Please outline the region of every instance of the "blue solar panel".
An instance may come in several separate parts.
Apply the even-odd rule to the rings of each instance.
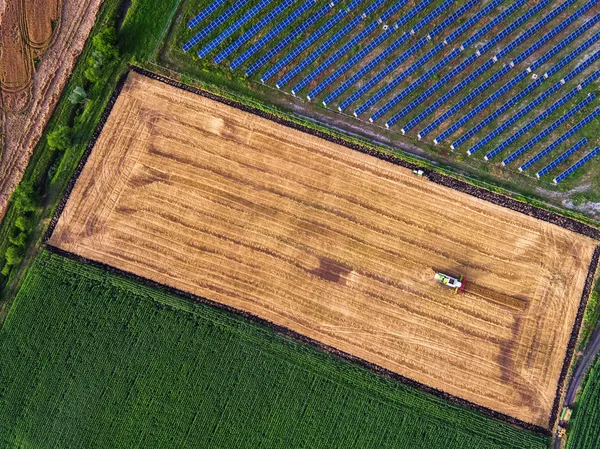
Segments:
[[[494,47],[502,40],[520,27],[551,2],[551,0],[542,0],[537,4],[510,24],[478,50],[477,55],[485,53]],[[520,39],[518,38],[514,40]]]
[[[593,113],[592,113],[579,122],[573,127],[563,134],[557,139],[552,143],[545,148],[519,167],[519,171],[523,171],[527,169],[533,165],[552,152],[556,148],[567,140],[591,121],[595,117]]]
[[[566,19],[560,23],[554,28],[543,36],[526,50],[523,52],[512,61],[512,65],[516,65],[527,59],[531,55],[547,43],[552,41],[552,39],[582,15],[599,0],[591,0]],[[566,3],[564,3],[553,11],[553,12],[561,8]],[[600,14],[597,15],[600,19]]]
[[[204,57],[224,40],[230,36],[236,31],[245,23],[271,2],[271,0],[261,0],[238,19],[230,26],[208,44],[198,51],[198,55],[200,58]]]
[[[521,44],[543,28],[547,24],[555,18],[561,13],[576,0],[567,0],[558,6],[527,30],[521,34],[508,45],[499,52],[496,56],[497,59],[500,59],[507,55]],[[592,6],[589,1],[580,11],[580,13],[577,17],[583,13]],[[595,2],[598,0],[593,0],[591,1]],[[572,19],[575,20],[576,17]]]
[[[512,162],[529,150],[538,142],[542,140],[566,122],[569,118],[573,116],[594,99],[595,95],[588,95],[588,97],[569,110],[569,111],[531,139],[508,156],[502,161],[502,165],[505,166]]]
[[[250,0],[240,0],[236,2],[220,16],[206,27],[202,31],[198,33],[191,39],[183,45],[183,51],[187,52],[208,35],[222,24]]]
[[[308,93],[307,98],[311,100],[335,80],[350,68],[356,64],[383,42],[396,31],[396,27],[390,27],[379,36],[372,41],[356,54],[343,64],[324,80]],[[326,106],[328,102],[324,101],[324,105]]]
[[[452,79],[470,65],[477,59],[477,55],[472,55],[460,64],[426,90],[414,100],[397,113],[385,123],[387,128],[393,125],[399,120],[419,105],[424,101],[429,98],[438,90],[449,81]],[[465,80],[471,80],[468,76]],[[473,72],[477,74],[477,71]]]
[[[374,21],[331,55],[292,89],[292,91],[295,95],[330,66],[339,59],[350,51],[352,47],[353,47],[359,43],[366,37],[380,27],[381,23],[384,22],[395,12],[408,3],[408,0],[400,0],[385,12],[379,19]]]
[[[297,27],[292,30],[285,38],[280,41],[272,48],[246,69],[245,73],[248,77],[251,75],[270,60],[275,55],[296,39],[299,36],[333,8],[334,3],[328,3],[320,9],[318,11]]]
[[[486,144],[501,134],[513,124],[528,114],[532,110],[561,88],[561,84],[557,83],[548,90],[544,92],[537,97],[525,107],[507,120],[470,148],[467,152],[468,155],[472,155],[479,150]]]
[[[510,145],[518,140],[522,136],[544,120],[565,103],[576,95],[577,90],[572,90],[555,102],[540,114],[534,117],[534,119],[530,121],[511,136],[485,155],[485,159],[489,160],[497,155]]]
[[[584,137],[574,145],[555,159],[542,169],[535,174],[538,179],[548,173],[552,170],[557,167],[569,157],[585,145],[589,140],[585,137]]]
[[[423,38],[399,56],[397,58],[378,74],[372,78],[357,91],[341,103],[339,109],[342,110],[351,104],[376,85],[411,56],[428,42],[427,38]],[[436,53],[442,50],[444,46],[440,44],[434,48],[435,52],[431,54],[429,53],[431,58]],[[404,34],[410,36],[409,32]],[[425,61],[422,62],[424,65]]]
[[[468,30],[506,0],[493,0],[487,4],[484,8],[463,24],[453,32],[444,40],[444,44],[448,45],[461,35]]]
[[[464,107],[470,104],[473,99],[474,99],[492,85],[509,71],[512,67],[505,65],[502,69],[494,74],[483,83],[481,84],[455,105],[421,131],[418,136],[420,140],[441,124]],[[493,62],[489,59],[488,63]]]
[[[454,49],[450,54],[445,57],[424,74],[412,83],[372,115],[369,120],[373,122],[384,114],[412,92],[420,85],[451,61],[460,55],[460,50]],[[373,100],[378,101],[379,98],[382,98],[394,81],[382,89],[367,102],[361,108]],[[414,65],[401,75],[408,76],[409,72]]]
[[[324,105],[328,104],[340,95],[357,81],[370,71],[393,52],[397,48],[410,37],[410,33],[404,33],[400,38],[382,52],[330,94],[323,101]],[[429,40],[438,34],[459,18],[467,11],[480,2],[482,0],[472,0],[460,8],[428,34]],[[431,20],[438,15],[432,16],[431,13],[427,16]],[[426,24],[423,18],[419,23]],[[337,108],[342,111],[346,106]]]
[[[218,64],[223,61],[228,56],[249,40],[253,36],[265,26],[269,23],[297,0],[285,0],[266,15],[241,36],[217,55],[213,61]]]
[[[287,17],[249,48],[246,50],[230,64],[230,67],[233,71],[260,49],[264,48],[266,44],[278,35],[307,11],[318,1],[316,0],[308,0],[296,9]],[[329,4],[322,8],[321,11],[325,10],[324,14],[331,9],[331,5]]]
[[[489,22],[464,42],[461,46],[461,50],[464,50],[480,40],[484,36],[492,29],[498,25],[527,2],[527,0],[517,0],[508,8]]]
[[[483,120],[477,125],[454,142],[451,146],[453,150],[470,138],[494,120],[500,117],[505,112],[526,97],[542,83],[543,79],[537,79],[521,92],[505,101],[502,106]],[[481,104],[474,109],[475,114],[471,111],[434,140],[435,143],[439,143],[444,139],[453,134],[465,123],[475,116],[483,111],[483,104]]]
[[[600,30],[590,38],[580,45],[574,50],[565,56],[556,64],[549,70],[544,74],[544,77],[547,78],[558,72],[561,69],[567,64],[577,57],[579,53],[590,47],[593,44],[600,38]]]
[[[573,173],[580,168],[590,160],[597,155],[600,154],[600,147],[597,147],[565,171],[555,178],[554,178],[553,182],[556,184],[562,181]]]
[[[287,55],[268,70],[261,76],[261,81],[265,82],[291,62],[294,59],[307,49],[323,35],[334,26],[343,18],[345,17],[354,5],[359,3],[363,0],[356,0],[349,5],[348,9],[343,9],[340,11],[317,30],[297,46]]]
[[[214,2],[188,22],[188,26],[191,30],[211,14],[223,4],[226,0],[215,0]]]
[[[570,34],[542,56],[535,61],[528,69],[530,72],[535,70],[546,62],[555,55],[560,52],[577,38],[590,28],[596,23],[600,20],[600,13],[594,16],[583,24]]]
[[[377,0],[372,4],[361,14],[357,16],[336,33],[295,67],[284,75],[276,84],[278,88],[282,87],[301,72],[336,43],[340,39],[353,29],[380,6],[384,3],[384,0]]]

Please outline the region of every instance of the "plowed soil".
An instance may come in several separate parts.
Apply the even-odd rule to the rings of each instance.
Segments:
[[[244,310],[432,387],[535,425],[548,426],[557,384],[596,241],[548,223],[416,177],[403,168],[131,72],[50,239],[50,244],[90,259]],[[475,284],[527,302],[523,312],[473,295],[458,295],[434,281],[432,267],[464,275]]]
[[[26,0],[0,2],[0,219],[4,216],[10,195],[20,180],[35,146],[58,100],[94,22],[102,0]],[[39,60],[36,68],[35,59]]]

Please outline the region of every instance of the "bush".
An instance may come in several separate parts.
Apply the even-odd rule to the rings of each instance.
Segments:
[[[15,246],[19,247],[23,247],[26,245],[28,236],[25,232],[21,232],[14,236],[10,236],[9,239],[10,243],[11,243]]]
[[[5,255],[6,265],[12,266],[17,265],[22,261],[23,257],[23,252],[22,248],[12,245],[7,248]]]
[[[52,132],[48,133],[47,138],[47,142],[50,148],[54,150],[64,151],[71,145],[72,141],[72,130],[69,126],[62,125]]]
[[[27,232],[31,231],[32,223],[31,219],[23,215],[21,215],[16,219],[15,223],[15,227],[21,231],[23,232]]]

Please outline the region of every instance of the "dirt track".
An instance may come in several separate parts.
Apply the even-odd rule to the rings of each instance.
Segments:
[[[0,221],[6,210],[8,198],[20,180],[36,144],[58,100],[93,25],[102,0],[44,0],[35,2],[7,2],[5,8],[0,2],[0,33],[4,54],[0,61]],[[34,58],[40,58],[39,64],[34,69]],[[56,20],[53,30],[51,23]]]
[[[596,241],[559,227],[421,179],[402,168],[132,73],[81,175],[49,243],[86,257],[257,315],[433,387],[532,424],[547,427],[565,353]],[[523,313],[477,297],[457,296],[433,282],[431,266],[463,274],[477,284],[528,302]]]

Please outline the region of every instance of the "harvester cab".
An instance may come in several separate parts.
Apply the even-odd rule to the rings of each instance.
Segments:
[[[463,279],[464,279],[462,275],[458,278],[445,274],[441,272],[435,272],[434,278],[441,284],[454,289],[457,294],[462,292],[464,285]]]

